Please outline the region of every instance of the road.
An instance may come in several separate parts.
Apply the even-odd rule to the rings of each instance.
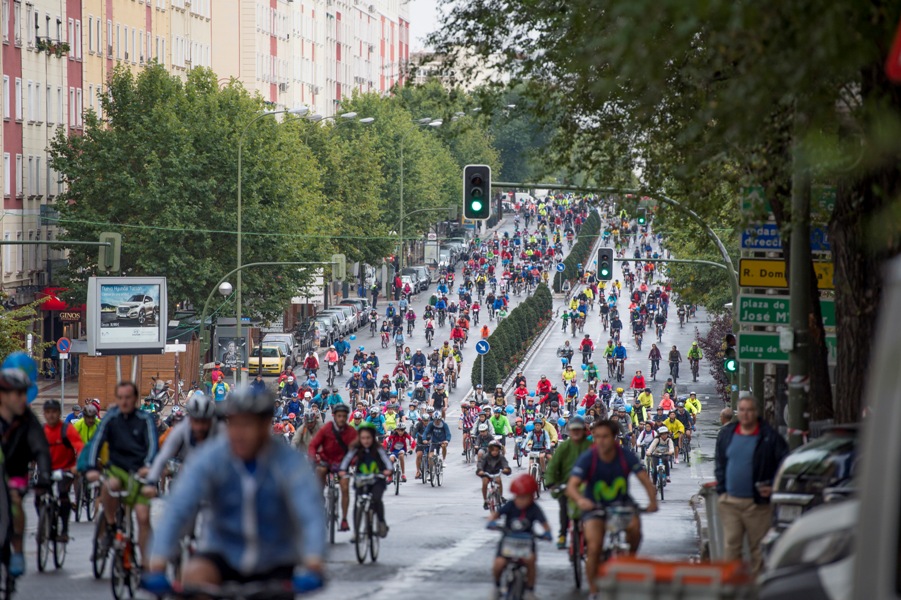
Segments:
[[[459,402],[470,389],[464,384],[452,394],[449,418],[454,436],[442,488],[435,488],[412,481],[402,485],[399,496],[386,495],[386,518],[392,530],[382,542],[378,563],[357,564],[349,533],[340,533],[327,561],[331,580],[323,597],[417,599],[432,589],[446,599],[466,599],[486,597],[491,587],[490,565],[499,535],[484,529],[487,513],[481,509],[480,481],[474,474],[475,466],[463,464],[457,424]],[[687,501],[697,490],[700,482],[712,478],[713,422],[701,428],[702,447],[695,450],[691,466],[677,465],[660,513],[644,517],[644,554],[669,559],[688,558],[697,552],[696,530]],[[30,510],[27,549],[28,574],[19,581],[20,597],[77,600],[110,597],[108,578],[96,582],[91,575],[89,562],[92,525],[72,524],[68,560],[61,571],[35,574],[34,515]],[[552,544],[540,544],[538,596],[542,598],[581,598],[574,590],[567,555]],[[524,369],[531,385],[543,373],[558,380],[560,363],[554,352],[566,337],[557,321],[554,329]],[[678,344],[684,353],[694,334],[694,326],[705,327],[701,314],[682,330],[673,326],[664,334],[664,345]],[[705,401],[705,395],[712,395],[713,383],[703,362],[700,381],[695,386],[704,404],[703,422],[710,422],[720,408]],[[394,364],[392,348],[381,350],[378,339],[361,330],[354,344],[375,348],[384,368]],[[556,532],[557,504],[544,494],[540,502]],[[471,344],[465,349],[461,382],[468,382],[475,352]],[[595,339],[604,338],[596,311],[590,315],[585,330]],[[647,360],[635,358],[633,342],[626,342],[630,353],[627,369],[646,368]],[[414,302],[416,313],[421,315],[429,293],[423,293]],[[410,347],[426,346],[421,329],[415,333]],[[164,500],[156,500],[152,511],[156,519],[164,510]],[[500,222],[500,230],[512,230],[512,219]],[[448,333],[444,328],[435,338],[439,344]],[[651,384],[657,399],[662,381]],[[639,488],[635,495],[639,503],[647,502]],[[555,299],[555,310],[563,305],[562,296]],[[514,467],[513,477],[526,470]],[[622,280],[619,262],[615,274]]]

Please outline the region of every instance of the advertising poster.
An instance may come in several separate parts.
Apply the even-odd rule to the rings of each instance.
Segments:
[[[128,284],[124,285],[112,284],[102,284],[98,287],[101,307],[101,340],[103,344],[124,344],[136,342],[157,342],[160,338],[160,285]]]
[[[222,369],[225,374],[230,374],[239,369],[244,363],[246,344],[244,338],[232,337],[219,337],[216,357],[222,364]]]

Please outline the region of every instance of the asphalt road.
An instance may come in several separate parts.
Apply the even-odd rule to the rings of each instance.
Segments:
[[[357,564],[349,533],[339,533],[328,560],[330,583],[320,597],[353,598],[420,599],[424,594],[437,593],[445,599],[487,597],[491,584],[490,566],[499,534],[485,530],[487,515],[481,506],[480,481],[474,474],[475,466],[464,464],[456,425],[460,400],[470,389],[464,384],[452,394],[449,415],[453,436],[443,486],[434,488],[411,480],[402,486],[398,497],[386,493],[386,517],[392,531],[382,542],[378,563]],[[669,559],[686,559],[697,553],[696,531],[688,501],[701,482],[712,477],[714,418],[720,407],[711,405],[704,397],[712,392],[714,386],[703,361],[700,381],[695,385],[706,411],[702,412],[701,446],[695,450],[691,466],[676,465],[661,512],[643,517],[644,540],[640,554]],[[72,524],[68,558],[62,570],[36,574],[34,535],[35,514],[29,509],[27,549],[28,574],[18,582],[19,598],[83,600],[111,597],[108,577],[95,582],[89,564],[92,524]],[[574,590],[568,557],[551,543],[539,545],[539,581],[537,591],[540,598],[576,598],[585,597]],[[560,363],[554,351],[567,337],[556,327],[525,368],[531,386],[543,372],[553,379],[559,379]],[[676,344],[685,352],[697,326],[704,330],[703,315],[682,329],[671,326],[664,335],[664,345]],[[393,348],[382,350],[377,337],[372,338],[361,329],[354,344],[375,348],[384,368],[393,368]],[[648,367],[646,358],[639,359],[632,342],[627,342],[630,356],[626,372]],[[475,352],[471,342],[465,349],[461,382],[468,382]],[[556,530],[557,503],[544,494],[539,502]],[[595,339],[604,338],[596,311],[590,315],[585,330]],[[410,343],[412,348],[425,347],[424,335],[419,328]],[[420,316],[429,294],[423,292],[413,304]],[[153,511],[156,519],[165,511],[165,500],[156,500]],[[647,501],[634,479],[631,486],[640,505]],[[445,328],[436,335],[436,343],[441,343],[448,332]],[[657,398],[663,381],[650,384]],[[500,223],[501,230],[512,230],[512,220]],[[555,308],[564,306],[562,297],[555,299]],[[526,469],[525,462],[522,469],[514,468],[514,477]],[[615,273],[622,279],[618,262]]]

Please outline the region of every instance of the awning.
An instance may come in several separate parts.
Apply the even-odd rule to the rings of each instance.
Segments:
[[[54,287],[47,287],[36,294],[36,299],[49,298],[41,304],[41,309],[45,311],[56,311],[83,312],[87,309],[85,304],[78,306],[71,306],[57,296],[59,293],[68,291],[68,288]]]

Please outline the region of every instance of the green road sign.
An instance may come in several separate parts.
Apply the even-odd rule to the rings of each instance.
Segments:
[[[739,332],[738,337],[738,362],[779,363],[789,363],[789,354],[780,349],[779,338],[779,332]],[[828,362],[831,366],[836,364],[837,342],[835,335],[826,335],[826,341],[828,356]]]
[[[759,325],[788,325],[790,317],[790,302],[788,296],[776,296],[746,295],[739,295],[739,303],[738,320],[740,324]],[[820,303],[824,327],[836,327],[835,306],[834,299],[822,299]]]
[[[765,196],[763,186],[754,186],[742,187],[741,210],[745,213],[753,213],[768,214],[773,212],[768,200]],[[818,212],[827,215],[833,211],[836,200],[836,188],[832,186],[812,186],[811,195],[811,207],[813,212]]]

